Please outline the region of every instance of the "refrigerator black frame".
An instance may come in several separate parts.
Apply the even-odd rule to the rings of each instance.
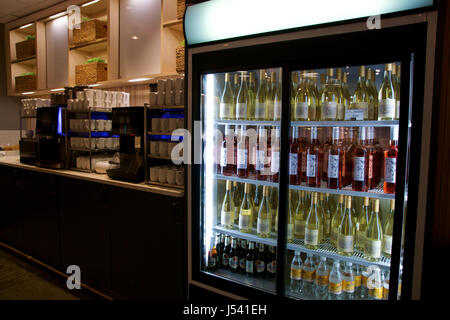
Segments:
[[[201,207],[199,189],[202,176],[201,165],[195,163],[192,167],[193,204],[192,209],[192,279],[218,289],[248,298],[274,298],[289,299],[284,292],[286,244],[286,216],[281,212],[286,212],[288,181],[287,171],[288,155],[288,142],[290,115],[289,91],[290,73],[295,70],[340,67],[347,65],[365,65],[398,61],[402,63],[400,115],[408,114],[412,109],[411,122],[411,142],[408,187],[408,214],[406,218],[401,299],[409,299],[411,295],[412,276],[417,212],[418,185],[420,164],[422,129],[427,22],[396,27],[331,35],[263,44],[192,54],[192,121],[200,121],[200,100],[201,74],[282,67],[283,76],[283,106],[281,124],[281,141],[279,211],[277,254],[277,275],[275,295],[261,290],[210,275],[201,270],[202,244],[202,232]],[[389,299],[396,300],[398,284],[402,231],[402,220],[396,217],[394,224],[394,233],[390,277]],[[401,117],[399,129],[399,148],[398,163],[406,163],[407,137],[409,123],[407,117]],[[404,183],[397,183],[395,212],[403,212]],[[398,165],[396,181],[405,181],[406,167]],[[410,87],[413,83],[412,105],[403,101],[410,101]],[[414,65],[412,76],[408,67],[413,59]],[[337,49],[331,52],[330,48]]]

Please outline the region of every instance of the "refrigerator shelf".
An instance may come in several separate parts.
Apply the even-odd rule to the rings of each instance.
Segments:
[[[340,195],[340,194],[350,196],[362,197],[366,197],[380,199],[386,199],[391,200],[395,199],[395,194],[388,194],[384,193],[382,184],[375,189],[371,189],[367,192],[354,191],[348,186],[341,189],[332,189],[326,188],[326,183],[322,182],[321,186],[320,188],[304,186],[300,185],[289,185],[290,189],[307,191],[314,192],[335,194]]]
[[[243,284],[251,287],[255,287],[261,289],[270,293],[275,293],[275,279],[262,278],[254,276],[249,276],[246,274],[238,273],[234,273],[229,270],[218,268],[213,271],[206,271],[205,273],[222,278]]]
[[[257,185],[269,186],[274,187],[278,187],[279,184],[277,183],[266,181],[259,180],[253,179],[249,179],[241,178],[234,176],[226,176],[218,174],[215,175],[216,179],[223,180],[227,180],[239,182],[243,183],[247,183]]]
[[[354,250],[353,256],[343,256],[337,253],[337,250],[331,244],[327,238],[324,243],[320,244],[319,249],[309,249],[304,246],[304,241],[299,239],[294,239],[292,243],[287,243],[287,249],[306,253],[310,253],[342,261],[346,261],[366,266],[376,265],[383,269],[390,269],[390,259],[383,257],[377,262],[366,261],[362,252],[358,250]],[[270,238],[260,238],[254,233],[242,233],[236,227],[233,229],[228,229],[218,225],[213,228],[216,233],[223,233],[235,237],[268,245],[277,246],[276,234],[272,233]]]
[[[280,121],[272,121],[244,120],[216,120],[213,122],[217,125],[237,125],[258,126],[278,126],[282,125]]]
[[[304,127],[309,127],[313,126],[314,127],[389,127],[399,125],[399,120],[374,120],[372,121],[291,121],[291,126]]]

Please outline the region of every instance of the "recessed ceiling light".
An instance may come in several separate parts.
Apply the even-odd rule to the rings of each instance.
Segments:
[[[134,78],[136,79],[131,79],[127,81],[129,82],[136,82],[150,80],[153,78]]]
[[[62,88],[58,88],[54,89],[49,90],[53,92],[58,91],[63,91],[66,89]]]
[[[135,36],[130,37],[135,40],[139,39],[139,37]]]
[[[89,85],[89,87],[96,87],[101,85],[99,84],[93,84]]]
[[[63,16],[67,14],[67,12],[60,12],[60,13],[50,16],[49,19],[53,19]]]
[[[34,92],[23,92],[22,95],[30,95],[36,93]]]
[[[26,24],[26,25],[20,27],[19,29],[23,29],[33,25],[31,22],[30,24]]]
[[[94,0],[92,1],[91,1],[82,5],[81,6],[81,7],[85,7],[95,3],[99,2],[99,0]]]

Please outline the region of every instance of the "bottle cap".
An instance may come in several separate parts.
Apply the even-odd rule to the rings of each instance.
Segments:
[[[363,65],[361,66],[359,66],[359,77],[363,77],[364,79],[365,75],[365,66]]]
[[[227,125],[225,128],[225,135],[230,135],[234,134],[234,131],[230,125]]]
[[[334,140],[338,140],[340,137],[340,128],[338,127],[333,127],[332,134],[332,139]]]
[[[292,138],[297,139],[298,139],[298,127],[294,127],[296,126],[292,127],[291,136]]]
[[[364,127],[359,127],[358,134],[359,132],[359,139],[362,140],[366,140],[366,128]]]
[[[325,82],[325,74],[320,74],[320,84],[324,84]]]
[[[344,72],[342,78],[343,83],[347,83],[347,74],[348,73]]]
[[[232,181],[231,180],[227,180],[226,183],[226,190],[231,190],[232,188]]]
[[[239,77],[238,73],[235,73],[234,76],[234,83],[237,84],[238,83]]]
[[[352,200],[351,196],[348,196],[346,200],[346,206],[347,208],[351,208],[352,204]]]
[[[258,132],[260,136],[267,136],[267,130],[264,126],[260,126],[258,129]]]
[[[342,70],[341,68],[337,68],[336,71],[336,79],[338,80],[342,80]]]
[[[339,197],[339,203],[343,203],[344,201],[344,195],[340,194]]]
[[[263,196],[268,196],[269,194],[269,187],[267,186],[263,186]]]
[[[229,73],[225,73],[225,82],[228,82],[230,79],[230,74]]]
[[[296,83],[298,82],[298,72],[296,71],[297,72],[292,72],[291,77],[293,82]]]
[[[364,197],[364,206],[369,206],[369,198],[368,197]]]
[[[327,68],[327,76],[329,77],[333,77],[334,73],[334,72],[333,68],[329,68],[328,70]]]
[[[393,200],[390,200],[390,208],[393,212],[395,209],[395,199],[391,199]]]
[[[374,138],[374,134],[375,136],[374,131],[375,133],[374,127],[368,127],[367,130],[367,137],[369,140],[373,140]]]
[[[250,191],[250,184],[249,183],[245,183],[244,186],[244,193],[249,193]]]
[[[395,126],[390,127],[390,140],[398,141],[398,138],[399,128],[397,125]]]
[[[260,81],[263,81],[265,78],[265,70],[263,69],[262,68],[259,72],[260,77]]]
[[[385,64],[385,71],[393,71],[392,64],[388,63],[389,64]]]
[[[374,212],[379,212],[379,199],[375,199],[374,206]]]
[[[249,78],[250,82],[254,82],[255,80],[255,76],[254,72],[250,72],[249,74]]]

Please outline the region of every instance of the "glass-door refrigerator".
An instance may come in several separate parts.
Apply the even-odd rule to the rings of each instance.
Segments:
[[[435,15],[412,11],[399,16],[382,16],[383,29],[367,30],[366,18],[351,23],[299,29],[233,39],[217,39],[212,43],[202,43],[193,25],[203,3],[188,8],[185,19],[188,48],[188,98],[192,148],[192,165],[188,176],[189,240],[189,284],[236,298],[257,298],[275,296],[305,300],[380,300],[411,299],[421,280],[416,264],[421,255],[419,243],[423,243],[424,234],[418,225],[426,213],[421,205],[425,196],[419,187],[427,183],[421,172],[429,165],[424,155],[429,146],[430,92],[427,74],[433,70],[428,58],[434,53],[432,38]]]

